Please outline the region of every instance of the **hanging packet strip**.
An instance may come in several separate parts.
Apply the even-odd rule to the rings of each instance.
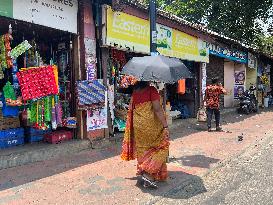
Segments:
[[[32,47],[28,42],[26,39],[25,41],[20,44],[13,49],[11,50],[10,54],[13,59],[17,59],[17,58],[28,50]]]
[[[51,116],[52,116],[51,122],[52,126],[52,129],[55,130],[57,129],[57,122],[56,111],[55,102],[54,98],[50,99],[52,100],[52,112]]]
[[[11,35],[10,34],[7,34],[3,35],[5,47],[5,51],[6,59],[7,68],[12,68],[13,64],[12,59],[10,55],[11,48],[10,43],[11,40],[13,39]]]
[[[4,95],[5,99],[7,99],[16,100],[17,99],[15,93],[14,89],[10,82],[7,82],[5,86],[3,88]]]

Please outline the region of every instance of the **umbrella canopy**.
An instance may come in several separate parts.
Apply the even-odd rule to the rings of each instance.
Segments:
[[[143,81],[151,81],[167,83],[172,83],[176,82],[181,79],[190,78],[192,77],[192,75],[188,69],[179,59],[171,58],[158,55],[160,56],[155,56],[135,57],[133,58],[124,66],[123,71],[124,74],[133,76]]]

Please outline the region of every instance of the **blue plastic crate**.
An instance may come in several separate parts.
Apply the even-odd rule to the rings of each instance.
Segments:
[[[0,149],[8,148],[11,147],[21,145],[25,144],[24,143],[24,137],[11,137],[7,138],[1,138],[0,141]]]
[[[27,128],[25,128],[25,135],[28,136],[38,136],[47,134],[51,132],[51,129],[46,130],[42,130],[29,127]]]
[[[1,130],[0,133],[0,140],[3,139],[9,138],[20,137],[24,137],[24,129],[22,128],[14,128],[16,129]]]
[[[43,141],[44,137],[43,135],[38,135],[40,136],[27,136],[25,139],[26,142],[31,143],[36,142]]]

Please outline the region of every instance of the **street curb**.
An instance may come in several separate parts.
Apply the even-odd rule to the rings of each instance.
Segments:
[[[2,154],[0,151],[0,170],[14,167],[42,161],[48,160],[59,157],[72,155],[79,152],[93,148],[92,147],[90,141],[86,140],[73,140],[68,142],[64,142],[60,144],[47,144],[41,147],[28,147],[24,147],[24,149],[17,151],[16,149],[14,152],[7,150],[3,150]],[[29,148],[29,150],[25,150],[28,149]]]
[[[216,162],[216,166],[210,169],[205,173],[200,175],[199,177],[201,178],[205,178],[206,177],[213,172],[223,167],[229,163],[233,161],[234,158],[239,158],[245,153],[252,148],[257,147],[255,146],[260,145],[262,146],[268,142],[273,136],[273,129],[269,131],[258,141],[255,141],[257,142],[251,144],[237,154],[231,156],[224,160],[217,163]],[[144,204],[147,205],[152,205],[159,202],[165,198],[178,192],[188,185],[194,182],[195,181],[191,179],[187,179],[179,184],[179,185],[172,189],[171,189],[165,193],[164,194],[163,196],[159,196],[152,200]]]

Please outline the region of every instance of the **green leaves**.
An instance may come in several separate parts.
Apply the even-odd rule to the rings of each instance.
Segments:
[[[168,12],[172,13],[181,17],[191,22],[204,24],[210,29],[219,33],[240,41],[249,45],[252,45],[257,36],[262,34],[263,31],[262,28],[272,13],[270,10],[272,7],[272,0],[203,0],[157,0],[158,7]],[[148,7],[149,3],[149,0],[142,0]]]
[[[255,40],[255,42],[254,42],[258,49],[263,52],[269,54],[271,56],[273,56],[273,36],[269,36],[259,35]]]

